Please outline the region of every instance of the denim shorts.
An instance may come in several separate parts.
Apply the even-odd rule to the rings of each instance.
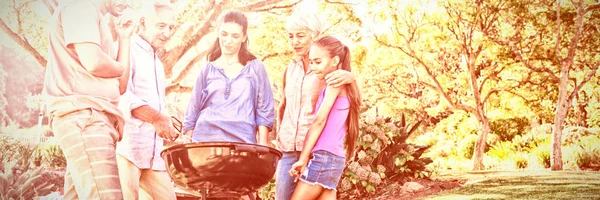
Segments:
[[[321,186],[326,189],[331,189],[335,191],[340,180],[344,169],[345,163],[345,158],[323,150],[319,150],[312,153],[312,157],[300,178],[300,180],[306,183],[313,185],[317,184]]]

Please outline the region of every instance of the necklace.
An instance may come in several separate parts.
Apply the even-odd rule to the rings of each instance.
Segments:
[[[226,61],[227,65],[231,65],[237,62],[235,61],[237,60],[233,59],[231,60],[225,59],[225,63]]]

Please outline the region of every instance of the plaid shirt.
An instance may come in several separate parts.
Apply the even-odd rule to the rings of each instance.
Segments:
[[[277,137],[279,149],[286,152],[293,151],[301,151],[303,147],[305,138],[314,119],[315,109],[319,94],[326,84],[324,80],[319,80],[312,70],[305,71],[302,61],[298,58],[288,65],[286,72],[286,81],[284,91],[286,104],[285,109]]]

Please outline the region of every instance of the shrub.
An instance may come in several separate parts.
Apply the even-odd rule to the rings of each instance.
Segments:
[[[262,199],[268,200],[269,199],[275,199],[275,176],[268,184],[261,188],[257,191],[258,196]]]
[[[582,142],[580,151],[576,154],[576,158],[577,164],[580,169],[600,170],[600,149],[598,148],[600,145],[600,138],[593,136],[587,136],[581,139]]]
[[[502,141],[491,147],[489,151],[487,153],[489,156],[494,157],[500,160],[504,160],[506,159],[513,153],[514,149],[510,141]]]
[[[515,168],[519,169],[523,169],[528,167],[528,158],[527,154],[521,152],[514,154],[512,154],[511,159],[512,160],[513,160],[515,164]]]
[[[1,148],[0,152],[1,164],[7,163],[12,161],[16,161],[16,163],[19,167],[27,169],[29,167],[30,163],[31,156],[33,152],[33,148],[29,147],[28,145],[24,144],[12,137],[8,136],[0,136],[0,144],[4,148]]]
[[[531,152],[534,157],[535,155],[535,157],[540,165],[545,168],[549,168],[550,166],[550,160],[551,154],[550,152],[551,140],[552,139],[548,138],[547,139],[543,141],[539,144],[531,149],[530,153]]]
[[[500,141],[508,141],[512,140],[515,136],[524,134],[530,127],[529,119],[525,118],[508,118],[506,119],[498,119],[490,121],[490,130],[499,136]]]
[[[356,154],[350,158],[339,185],[340,195],[342,199],[352,196],[362,196],[373,193],[378,185],[387,180],[391,181],[409,177],[427,178],[430,174],[425,167],[433,161],[428,158],[421,158],[422,154],[430,147],[410,144],[406,141],[419,125],[420,121],[411,127],[407,125],[403,114],[400,121],[394,121],[390,118],[382,118],[368,119],[361,121],[362,125],[360,136],[357,142]]]
[[[16,165],[17,161],[15,160],[5,164],[3,174],[0,174],[0,199],[32,199],[36,196],[42,196],[46,195],[50,193],[53,186],[53,184],[45,183],[36,186],[34,183],[37,179],[41,177],[42,168],[38,168],[33,170],[25,170],[22,174],[12,173]]]
[[[478,136],[473,134],[468,134],[470,135],[466,135],[466,136],[463,140],[459,141],[458,146],[458,153],[461,157],[469,159],[472,158],[474,152],[476,141],[477,143]]]
[[[49,167],[57,169],[62,169],[66,168],[66,159],[63,154],[62,150],[58,144],[56,144],[56,140],[54,138],[46,142],[39,144],[34,150],[32,154],[33,159],[35,166],[40,166]]]

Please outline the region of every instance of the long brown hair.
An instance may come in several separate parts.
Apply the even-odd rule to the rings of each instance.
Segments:
[[[238,11],[232,10],[233,11],[228,11],[220,15],[218,19],[219,25],[230,22],[235,23],[241,26],[243,34],[247,36],[248,21],[246,17],[243,13]],[[253,54],[249,52],[248,47],[249,39],[246,37],[246,41],[242,43],[238,53],[238,59],[241,64],[246,65],[250,61],[257,58]],[[212,47],[211,47],[207,56],[209,62],[215,61],[217,59],[222,55],[219,39],[217,38]]]
[[[359,131],[359,111],[361,104],[361,99],[360,92],[356,84],[344,85],[348,99],[349,99],[350,105],[348,117],[346,121],[348,128],[346,137],[345,142],[347,157],[350,158],[353,156],[355,144],[358,137]],[[330,58],[339,57],[340,61],[341,61],[337,68],[351,72],[351,59],[350,52],[349,48],[336,38],[332,36],[325,36],[315,41],[314,45],[319,47],[324,50],[328,52]]]

